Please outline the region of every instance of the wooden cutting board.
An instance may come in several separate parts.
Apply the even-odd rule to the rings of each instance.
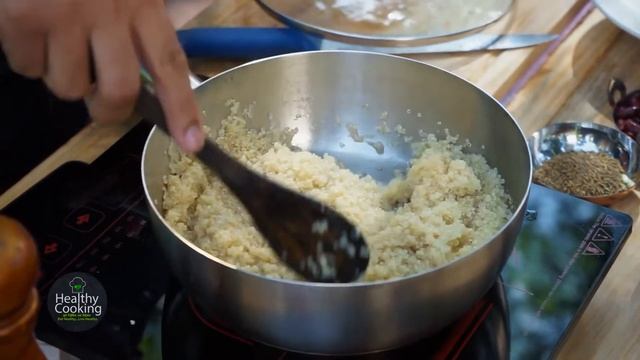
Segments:
[[[414,55],[410,57],[438,66],[455,73],[471,81],[494,95],[501,96],[535,57],[548,45],[542,45],[537,47],[491,53],[492,52],[429,55]],[[517,32],[554,33],[558,32],[580,8],[585,1],[565,0],[528,1],[516,0],[510,12],[500,20],[483,31],[487,33],[513,33]],[[269,16],[253,0],[220,0],[184,27],[231,26],[282,26]],[[225,62],[195,61],[192,69],[207,74],[213,74],[238,64],[237,62]]]
[[[453,72],[473,82],[497,97],[503,96],[516,80],[548,45],[543,45],[532,48],[520,49],[501,52],[486,52],[446,55],[417,55],[412,58],[428,62]],[[126,123],[113,126],[89,125],[19,182],[0,196],[0,210],[23,192],[52,171],[67,161],[76,160],[90,163],[112,145],[136,123],[133,119]],[[560,31],[580,9],[585,0],[549,0],[529,1],[515,0],[511,11],[485,31],[495,33],[518,32],[554,33]],[[282,26],[278,22],[268,15],[252,0],[216,0],[196,18],[186,24],[183,28],[202,26]],[[210,60],[193,60],[191,69],[197,73],[212,75],[241,63]]]

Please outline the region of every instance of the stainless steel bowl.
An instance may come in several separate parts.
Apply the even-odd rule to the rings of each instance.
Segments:
[[[639,149],[638,143],[618,129],[589,122],[568,122],[566,123],[554,123],[532,134],[528,140],[534,169],[538,168],[546,161],[558,154],[566,152],[596,152],[605,153],[619,160],[623,168],[631,179],[635,179],[640,166],[638,153]],[[608,196],[582,197],[585,199],[603,205],[609,205],[631,193],[632,189]]]
[[[255,128],[299,128],[292,144],[317,153],[330,153],[354,172],[370,174],[383,183],[392,178],[396,169],[406,169],[413,154],[405,135],[418,139],[421,131],[443,135],[445,128],[474,144],[469,150],[483,155],[505,180],[505,189],[513,201],[513,214],[507,223],[475,251],[448,264],[406,277],[368,283],[326,284],[274,279],[240,269],[205,252],[183,237],[165,221],[162,215],[163,177],[168,171],[167,149],[170,142],[161,131],[153,129],[145,146],[142,164],[143,181],[154,229],[170,266],[204,315],[246,336],[264,343],[298,352],[328,354],[352,354],[373,352],[401,346],[438,331],[469,309],[493,284],[511,252],[522,222],[531,183],[531,162],[525,136],[508,111],[489,95],[466,81],[448,72],[420,62],[400,57],[366,52],[322,51],[285,55],[251,62],[216,76],[197,88],[196,93],[207,118],[207,124],[215,130],[229,113],[224,103],[233,98],[251,109],[251,126]],[[382,154],[365,142],[355,142],[347,129],[352,123],[366,140],[383,142],[385,146]],[[382,118],[386,118],[391,132],[381,132],[377,130]],[[393,131],[401,124],[404,134]]]

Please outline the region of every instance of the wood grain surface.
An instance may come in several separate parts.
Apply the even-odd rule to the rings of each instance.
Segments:
[[[623,79],[630,89],[640,88],[640,41],[622,32],[584,0],[517,0],[511,12],[484,32],[519,32],[560,33],[568,28],[572,31],[556,43],[518,50],[461,54],[417,55],[412,57],[453,72],[471,81],[499,99],[505,98],[505,104],[528,134],[552,122],[565,121],[592,121],[611,126],[611,109],[606,99],[606,91],[609,79],[614,76]],[[634,231],[591,303],[570,334],[560,354],[561,359],[629,359],[640,358],[640,299],[640,232]],[[126,124],[109,127],[89,126],[76,136],[12,188],[0,196],[0,209],[61,164],[70,160],[92,161],[135,124],[133,119]],[[251,0],[217,0],[195,19],[184,26],[281,26],[278,22],[267,15]],[[212,75],[240,63],[198,59],[191,62],[193,72]],[[636,193],[613,207],[634,216],[637,229],[640,199]],[[576,15],[585,15],[576,21]]]
[[[526,131],[530,133],[550,123],[584,121],[612,126],[612,110],[607,100],[607,89],[609,81],[612,77],[620,78],[626,83],[629,90],[640,87],[640,40],[620,31],[598,11],[594,9],[546,62],[540,70],[515,97],[508,107]],[[631,196],[612,207],[634,217],[634,230],[593,299],[571,333],[559,354],[559,359],[640,359],[640,234],[637,230],[639,226],[640,198],[637,191]]]

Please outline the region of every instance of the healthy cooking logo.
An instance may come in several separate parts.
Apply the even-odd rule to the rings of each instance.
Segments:
[[[61,277],[54,283],[49,291],[48,298],[48,309],[53,321],[66,330],[71,331],[86,331],[96,326],[105,315],[107,304],[107,297],[104,289],[98,280],[89,274],[76,272],[65,275]]]

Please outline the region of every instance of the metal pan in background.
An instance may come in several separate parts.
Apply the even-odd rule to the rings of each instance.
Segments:
[[[325,38],[351,43],[385,46],[405,46],[447,39],[481,29],[501,18],[510,10],[513,0],[300,0],[296,1],[286,0],[256,0],[260,5],[277,19],[290,26],[299,28]]]

